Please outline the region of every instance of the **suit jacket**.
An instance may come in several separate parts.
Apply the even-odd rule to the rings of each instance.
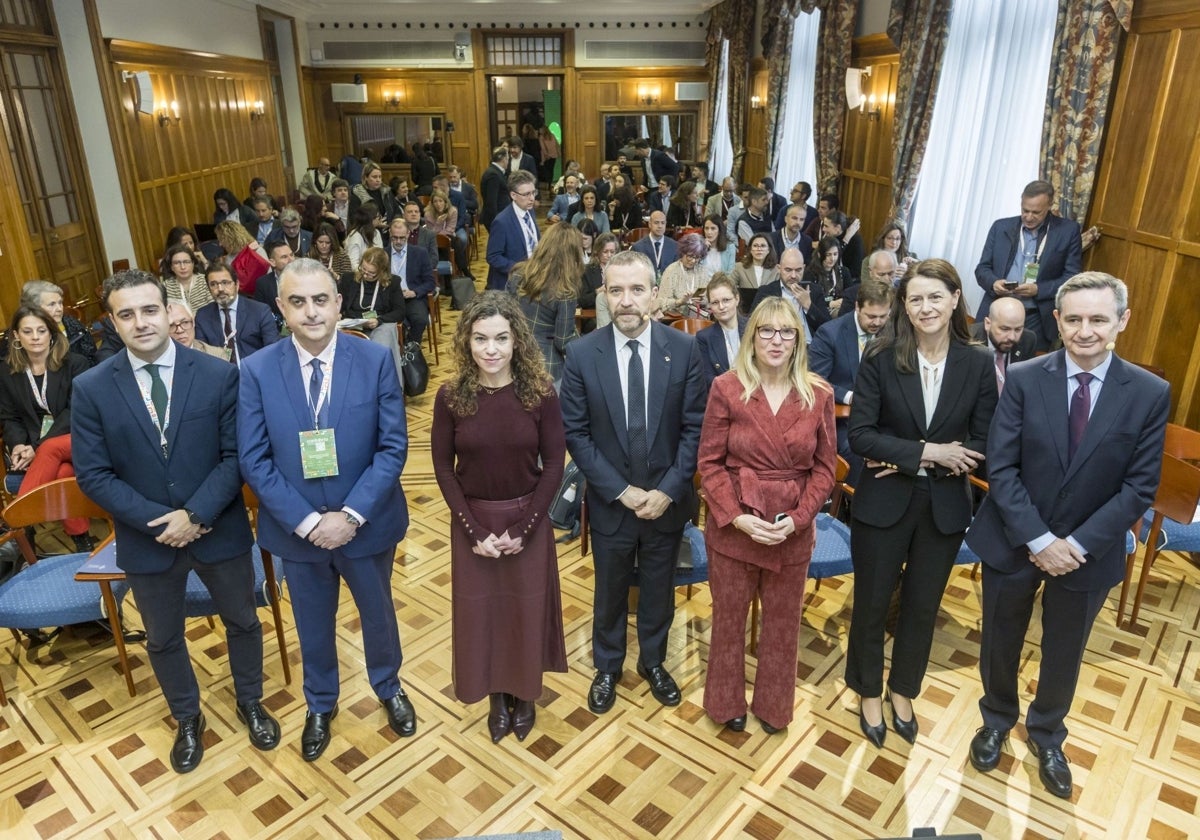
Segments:
[[[497,215],[511,204],[511,198],[507,183],[507,174],[494,164],[489,164],[482,176],[480,188],[482,203],[479,218],[481,222],[490,232],[493,221]]]
[[[718,322],[699,331],[696,335],[696,340],[701,354],[706,383],[710,387],[717,376],[730,370],[732,361],[729,357],[722,327]],[[747,318],[739,314],[737,321],[737,331],[739,342],[744,334]]]
[[[409,289],[415,292],[417,297],[423,298],[435,291],[437,287],[435,273],[436,262],[430,262],[427,249],[422,247],[419,239],[417,246],[409,245],[407,250],[405,279],[408,283]],[[390,262],[392,255],[392,247],[390,240],[384,245]],[[396,285],[396,295],[403,297],[399,285],[398,279],[392,278]],[[423,228],[422,230],[431,234],[433,233]],[[436,236],[435,238],[435,254],[436,252]]]
[[[989,355],[981,347],[951,340],[939,396],[931,422],[926,423],[920,373],[902,374],[896,370],[894,348],[886,347],[866,355],[859,364],[849,422],[849,443],[854,453],[866,459],[890,465],[897,472],[881,477],[865,477],[857,484],[853,508],[853,518],[882,529],[896,524],[908,509],[925,442],[944,443],[959,441],[967,448],[983,453],[987,449],[988,431],[997,400],[995,376]],[[933,519],[940,532],[947,535],[965,531],[971,521],[972,501],[967,475],[954,476],[941,466],[926,470],[935,477],[931,484]]]
[[[307,256],[311,248],[312,236],[312,232],[302,229],[298,232],[298,248],[292,250],[297,258]],[[285,240],[285,233],[282,227],[278,226],[268,237],[264,245],[264,249],[273,242],[281,242]]]
[[[1036,283],[1038,288],[1035,300],[1040,316],[1042,332],[1041,340],[1052,345],[1058,338],[1057,323],[1053,317],[1054,300],[1058,290],[1065,281],[1082,270],[1082,250],[1080,226],[1075,221],[1048,214],[1046,222],[1045,242],[1042,251]],[[1019,216],[997,220],[989,229],[980,261],[975,270],[976,279],[984,294],[976,315],[976,321],[982,321],[996,296],[993,291],[995,281],[1006,277],[1016,258],[1021,242],[1021,220]]]
[[[617,498],[630,484],[626,413],[620,380],[612,323],[571,343],[567,354],[560,396],[568,450],[587,480],[587,500],[591,527],[599,533],[609,535],[636,524],[636,517]],[[700,353],[693,336],[651,321],[651,350],[648,368],[647,433],[649,476],[649,489],[658,489],[673,501],[653,525],[664,532],[680,530],[695,511],[694,473],[706,398]]]
[[[239,296],[235,318],[235,339],[239,360],[244,360],[256,351],[279,340],[279,331],[270,307],[245,295]],[[200,308],[195,315],[195,327],[196,337],[205,342],[216,346],[225,346],[223,318],[218,304],[214,301]]]
[[[164,456],[159,432],[152,422],[126,352],[119,353],[81,376],[75,383],[72,408],[72,459],[80,489],[114,517],[119,568],[131,573],[160,573],[172,564],[178,550],[155,541],[165,528],[145,524],[175,510],[188,509],[212,529],[186,548],[200,563],[223,562],[250,550],[253,540],[241,494],[237,432],[238,370],[229,363],[177,344]]]
[[[671,194],[668,194],[665,198],[661,192],[655,191],[649,195],[648,202],[649,212],[659,211],[667,214],[669,210]]]
[[[801,230],[798,241],[795,246],[804,257],[807,266],[811,261],[814,246],[811,238]],[[770,241],[777,257],[781,257],[786,247],[783,238],[783,227],[770,234]]]
[[[678,247],[676,241],[670,237],[663,235],[660,259],[656,260],[654,246],[649,235],[639,240],[632,246],[632,250],[637,251],[647,256],[654,267],[657,275],[661,276],[666,267],[678,260]]]
[[[451,195],[457,194],[461,196],[466,213],[465,219],[461,209],[459,221],[460,226],[472,223],[480,208],[480,198],[475,186],[464,180],[460,180],[460,190],[451,189]]]
[[[860,362],[857,322],[855,317],[839,318],[824,323],[817,331],[808,350],[809,368],[825,379],[833,386],[836,403],[845,404],[847,392],[853,392]]]
[[[1008,365],[1029,359],[1035,356],[1037,340],[1032,332],[1024,329],[1016,346],[1008,354]],[[990,346],[984,323],[976,320],[969,328],[972,337],[982,343],[994,357],[995,350]]]
[[[486,288],[503,290],[507,284],[508,277],[513,265],[528,258],[524,227],[511,204],[496,216],[489,230],[486,258],[489,268],[486,284]]]
[[[298,434],[314,426],[294,341],[281,341],[243,363],[238,409],[238,453],[243,476],[259,498],[258,542],[275,555],[296,562],[325,562],[329,554],[293,532],[309,514],[352,508],[366,519],[351,542],[338,549],[351,559],[372,556],[393,548],[406,532],[409,516],[399,478],[406,459],[408,439],[403,398],[391,352],[381,345],[347,336],[338,338],[333,367],[329,423],[336,433],[338,475],[326,478],[303,479]]]
[[[677,184],[680,168],[679,164],[663,151],[652,149],[649,154],[648,163],[655,180],[659,180],[665,176],[675,177]],[[643,161],[644,168],[647,161]]]
[[[527,153],[523,153],[518,165],[518,169],[526,171],[533,175],[536,178],[538,174],[537,169],[537,163],[533,156]],[[511,166],[511,158],[508,173],[514,172]]]
[[[328,174],[323,179],[314,167],[306,170],[298,185],[298,190],[302,199],[312,195],[318,195],[328,200],[332,200],[332,183],[339,175],[331,168]]]
[[[58,371],[47,371],[45,380],[47,404],[53,418],[52,425],[45,435],[41,436],[41,414],[25,372],[12,373],[6,365],[0,370],[0,422],[3,428],[3,445],[10,449],[15,445],[26,444],[36,448],[43,439],[70,433],[72,383],[89,368],[86,358],[74,353],[69,353]]]
[[[804,217],[801,224],[801,230],[806,232],[812,223],[818,216],[816,209],[807,203],[803,205],[804,213]],[[778,208],[774,219],[775,227],[780,230],[786,226],[786,215],[792,204],[785,202],[782,206]]]
[[[1086,563],[1058,579],[1067,590],[1084,591],[1108,589],[1123,579],[1125,568],[1125,533],[1145,514],[1157,491],[1170,397],[1169,383],[1114,355],[1075,457],[1068,461],[1068,390],[1064,350],[1011,366],[993,421],[987,449],[990,490],[968,532],[967,542],[985,564],[1002,573],[1010,573],[1030,562],[1026,543],[1048,532],[1063,538],[1071,536],[1086,549]]]
[[[814,338],[821,325],[831,320],[831,315],[823,295],[819,290],[814,290],[811,295],[811,305],[804,315],[810,331]],[[759,287],[752,304],[751,309],[755,308],[767,297],[782,297],[782,280],[776,279],[769,283]]]
[[[258,223],[257,217],[253,209],[242,204],[236,208],[238,212],[238,220],[253,236],[257,229]],[[226,221],[226,214],[222,213],[218,210],[214,210],[213,217],[213,225],[217,225],[221,222]]]
[[[259,277],[255,282],[254,300],[269,307],[276,323],[277,327],[283,325],[283,318],[277,304],[279,285],[278,276],[273,268],[265,274]],[[222,341],[218,346],[224,346]]]
[[[706,215],[716,215],[725,218],[726,214],[723,201],[723,194],[720,192],[706,199],[705,210]],[[735,194],[733,203],[729,211],[742,208],[742,203],[740,197]]]

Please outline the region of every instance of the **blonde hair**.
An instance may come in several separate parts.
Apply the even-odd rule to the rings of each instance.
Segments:
[[[247,246],[255,241],[248,231],[240,222],[230,221],[225,221],[217,224],[213,232],[218,242],[229,257],[233,258]]]
[[[803,326],[795,309],[781,297],[768,297],[754,309],[747,323],[733,366],[735,374],[743,386],[742,401],[748,403],[754,392],[762,386],[762,380],[756,357],[756,340],[759,327],[778,323],[785,327],[793,327],[797,332],[792,354],[788,362],[786,376],[804,406],[811,409],[815,401],[815,388],[819,387],[829,391],[830,387],[823,379],[808,369],[807,355]]]

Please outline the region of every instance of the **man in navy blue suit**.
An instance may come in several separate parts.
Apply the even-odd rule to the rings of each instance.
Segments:
[[[670,176],[674,180],[678,179],[680,166],[671,156],[660,150],[650,148],[649,140],[641,139],[634,143],[634,151],[636,156],[642,159],[645,178],[645,184],[648,188],[656,186],[659,180],[666,176]]]
[[[193,771],[203,758],[205,720],[184,634],[186,584],[189,573],[194,570],[208,589],[224,626],[239,719],[247,724],[252,745],[266,751],[279,744],[279,725],[261,705],[263,670],[262,632],[255,605],[251,548],[253,539],[242,497],[237,458],[237,369],[218,359],[170,341],[165,289],[147,271],[127,270],[106,279],[102,296],[126,348],[75,380],[71,412],[74,468],[81,489],[114,517],[117,547],[116,564],[125,572],[146,628],[148,656],[178,730],[169,761],[178,773]]]
[[[393,282],[401,287],[405,303],[404,327],[405,331],[405,343],[414,341],[420,343],[430,318],[428,296],[436,290],[434,268],[424,247],[411,245],[409,224],[403,217],[397,216],[389,226],[389,240],[384,247],[388,255]]]
[[[631,248],[634,252],[641,253],[649,259],[654,270],[656,280],[660,278],[667,267],[678,259],[678,247],[675,240],[665,235],[666,227],[666,216],[664,212],[656,210],[650,214],[648,222],[649,235],[638,240]]]
[[[316,260],[298,259],[282,274],[279,305],[292,336],[247,359],[243,365],[238,412],[238,444],[242,474],[259,498],[258,543],[282,559],[291,594],[304,671],[303,686],[308,710],[300,748],[305,761],[315,761],[329,744],[339,693],[335,619],[341,580],[345,580],[359,612],[368,679],[386,711],[391,729],[404,738],[416,733],[416,714],[398,678],[402,655],[391,586],[395,548],[406,532],[409,515],[399,479],[407,455],[407,433],[403,399],[391,354],[383,346],[337,333],[341,301],[333,275]]]
[[[206,281],[214,300],[197,311],[195,317],[196,336],[205,343],[231,350],[231,360],[238,365],[254,352],[278,340],[279,332],[271,308],[249,297],[238,295],[238,278],[236,272],[224,257],[209,265]]]
[[[636,565],[638,589],[637,632],[640,651],[636,671],[649,683],[653,697],[665,706],[678,706],[682,695],[664,665],[674,609],[674,569],[683,529],[695,510],[694,476],[706,393],[700,353],[693,337],[650,320],[657,292],[650,263],[642,254],[632,251],[616,254],[605,268],[605,290],[613,322],[572,343],[565,363],[561,394],[562,412],[568,450],[587,480],[587,499],[596,573],[592,654],[597,671],[587,698],[591,711],[604,714],[613,707],[626,653],[628,594]]]
[[[1021,195],[1021,212],[1019,216],[997,220],[989,229],[981,258],[975,270],[976,279],[984,294],[976,316],[977,323],[987,315],[992,301],[1004,296],[1014,296],[1021,301],[1026,311],[1026,328],[1037,337],[1037,350],[1048,350],[1058,338],[1058,328],[1053,313],[1057,291],[1068,278],[1078,273],[1082,267],[1081,227],[1074,221],[1050,214],[1055,189],[1049,182],[1039,180],[1028,183]]]
[[[490,227],[486,258],[489,268],[486,287],[490,289],[505,290],[512,265],[530,258],[536,247],[539,237],[534,210],[537,202],[537,189],[535,176],[522,170],[511,174],[508,179],[508,186],[511,203],[496,216]]]
[[[983,562],[980,670],[984,695],[979,703],[983,724],[970,744],[969,759],[977,770],[988,772],[998,765],[1004,740],[1020,716],[1020,695],[1030,680],[1019,678],[1024,643],[1039,588],[1042,602],[1040,671],[1026,717],[1026,730],[1043,786],[1056,797],[1070,798],[1073,778],[1062,748],[1067,732],[1064,720],[1071,707],[1088,636],[1110,589],[1125,576],[1125,534],[1155,500],[1171,396],[1168,383],[1111,352],[1130,318],[1126,284],[1102,272],[1086,272],[1070,278],[1059,288],[1054,312],[1064,349],[1011,366],[991,424],[987,445],[989,491],[966,535],[966,541]]]

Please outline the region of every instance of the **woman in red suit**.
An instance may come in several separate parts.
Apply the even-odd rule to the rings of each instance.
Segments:
[[[762,627],[752,708],[768,735],[787,727],[793,715],[798,637],[805,583],[815,537],[814,520],[835,482],[836,442],[832,388],[808,369],[802,327],[796,310],[781,298],[770,298],[753,310],[731,371],[713,380],[700,441],[698,466],[708,506],[705,535],[708,548],[713,617],[704,706],[711,719],[742,732],[746,723],[744,631],[749,604],[757,593],[762,601]]]

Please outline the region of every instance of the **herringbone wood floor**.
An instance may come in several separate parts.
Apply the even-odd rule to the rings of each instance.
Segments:
[[[674,710],[658,706],[641,680],[627,670],[614,711],[600,718],[587,711],[592,566],[574,541],[559,551],[570,673],[548,676],[534,734],[523,744],[510,737],[494,747],[483,728],[484,704],[466,708],[453,699],[450,671],[450,579],[447,513],[433,479],[428,447],[432,394],[448,366],[447,340],[428,395],[409,403],[411,446],[404,480],[414,523],[398,551],[393,589],[406,657],[401,677],[419,712],[419,734],[408,741],[394,737],[364,678],[358,622],[345,592],[339,617],[343,696],[331,746],[320,761],[306,765],[297,753],[304,712],[295,632],[285,604],[294,680],[284,686],[266,610],[266,704],[283,723],[283,744],[270,754],[253,750],[234,716],[223,634],[197,619],[188,628],[209,726],[206,757],[196,773],[177,777],[166,762],[174,731],[141,646],[131,648],[138,696],[128,697],[105,634],[66,634],[32,653],[0,643],[0,672],[11,701],[0,713],[0,832],[9,837],[444,837],[556,827],[568,838],[861,838],[906,835],[921,826],[993,837],[1200,837],[1200,572],[1184,558],[1167,552],[1151,579],[1140,633],[1115,629],[1115,596],[1101,615],[1087,653],[1067,746],[1077,790],[1069,803],[1045,794],[1019,730],[996,772],[979,775],[966,762],[967,745],[978,724],[979,584],[959,567],[946,591],[925,692],[916,705],[922,733],[914,748],[892,735],[882,751],[869,746],[858,733],[854,702],[841,679],[852,578],[832,579],[808,596],[798,664],[796,720],[784,733],[766,737],[753,721],[743,735],[722,730],[704,716],[701,704],[711,610],[706,586],[687,601],[680,591],[668,665],[681,684],[685,701]],[[1022,668],[1028,695],[1038,674],[1037,632],[1032,630]],[[130,601],[128,624],[140,625]],[[443,312],[447,335],[455,315]]]

